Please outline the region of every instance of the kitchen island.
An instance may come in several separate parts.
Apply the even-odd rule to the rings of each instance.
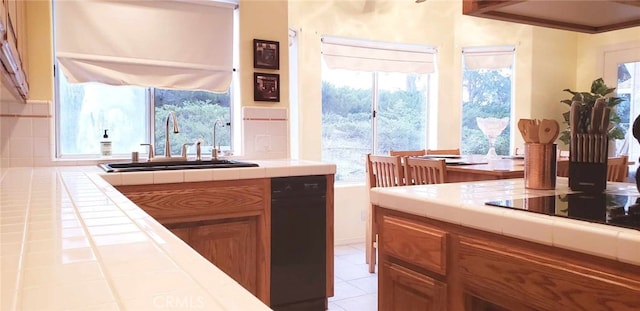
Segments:
[[[401,310],[411,307],[434,310],[640,310],[640,230],[519,210],[485,205],[487,201],[514,200],[527,198],[563,195],[570,192],[565,178],[559,178],[556,190],[525,190],[523,179],[387,188],[373,188],[370,193],[378,229],[379,267],[379,310]],[[607,193],[639,196],[634,184],[610,183],[607,187]]]
[[[242,168],[186,170],[126,173],[105,173],[95,166],[77,167],[11,168],[0,170],[1,253],[2,282],[0,310],[184,310],[271,310],[267,306],[219,268],[211,263],[117,190],[114,186],[259,179],[276,177],[335,174],[335,165],[309,161],[256,161],[261,167]]]

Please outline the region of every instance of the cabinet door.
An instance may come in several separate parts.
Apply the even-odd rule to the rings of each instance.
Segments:
[[[565,311],[576,310],[613,310],[617,311],[628,310],[640,311],[640,283],[634,279],[634,274],[614,274],[607,271],[608,264],[603,261],[601,265],[585,264],[569,258],[541,252],[536,252],[532,249],[497,243],[493,240],[477,239],[469,237],[460,237],[458,252],[460,275],[467,293],[483,300],[510,310],[561,310]]]
[[[414,271],[392,263],[384,262],[380,266],[379,297],[379,311],[393,311],[398,310],[409,311],[446,310],[446,284]]]
[[[257,259],[257,217],[247,217],[245,218],[231,219],[214,223],[190,228],[189,239],[188,244],[198,252],[239,283],[245,288],[255,295],[257,294],[257,268],[258,264]]]
[[[381,252],[390,256],[442,275],[446,275],[446,254],[447,250],[446,245],[446,232],[434,227],[414,221],[399,218],[392,216],[383,216],[381,223],[380,233]]]

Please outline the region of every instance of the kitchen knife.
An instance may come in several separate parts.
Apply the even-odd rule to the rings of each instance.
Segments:
[[[595,162],[594,156],[595,152],[595,144],[594,135],[592,134],[586,134],[587,138],[588,150],[588,162],[592,162],[591,163]]]
[[[581,162],[585,162],[589,161],[589,154],[588,156],[589,149],[589,145],[587,142],[587,134],[580,134],[581,137],[582,135],[582,158]]]
[[[604,107],[603,110],[603,112],[601,116],[601,124],[599,128],[599,133],[604,134],[608,134],[609,126],[609,121],[611,109],[608,107]]]
[[[582,135],[580,134],[576,134],[576,155],[575,162],[581,162],[582,160],[582,154],[581,150],[582,142]]]
[[[594,137],[594,162],[598,163],[601,162],[601,158],[600,160],[601,154],[601,141],[601,135],[599,134],[595,134]]]
[[[591,125],[589,134],[600,133],[600,127],[602,124],[602,117],[604,112],[604,108],[606,107],[604,100],[605,99],[601,98],[597,99],[592,110],[590,123]]]
[[[574,101],[571,105],[570,110],[570,156],[573,162],[577,161],[578,157],[578,151],[577,149],[578,145],[577,139],[578,130],[577,132],[578,127],[580,111],[580,103]]]
[[[609,141],[608,136],[607,134],[602,134],[601,139],[601,146],[600,144],[601,150],[601,162],[603,163],[607,163],[608,159],[608,145]]]

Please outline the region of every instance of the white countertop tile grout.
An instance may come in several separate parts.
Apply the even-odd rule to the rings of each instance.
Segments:
[[[460,225],[500,234],[534,242],[563,248],[629,263],[640,266],[640,230],[626,228],[591,222],[485,205],[487,200],[511,199],[573,193],[568,187],[566,178],[558,178],[556,190],[541,190],[525,189],[523,179],[516,179],[417,186],[382,188],[371,188],[370,193],[371,202],[379,206]],[[607,193],[639,195],[634,184],[618,183],[609,183]]]
[[[2,263],[2,310],[31,309],[57,309],[82,310],[93,307],[103,307],[114,310],[129,309],[170,309],[169,299],[194,299],[192,307],[210,310],[271,310],[228,276],[197,253],[114,188],[113,185],[145,182],[183,182],[191,177],[200,181],[234,178],[258,178],[315,174],[335,174],[335,165],[309,161],[289,160],[258,161],[261,168],[239,172],[240,168],[212,170],[204,173],[176,172],[104,173],[96,167],[9,168],[0,170],[0,198],[2,218],[0,225],[2,237],[0,259]],[[127,289],[146,273],[158,279],[147,284]],[[136,257],[135,249],[146,248],[142,256]],[[84,267],[83,271],[67,270],[73,266]],[[67,271],[63,281],[59,271]]]

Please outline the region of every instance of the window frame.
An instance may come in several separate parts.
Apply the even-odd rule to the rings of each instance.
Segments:
[[[90,154],[62,154],[61,149],[60,110],[60,90],[59,73],[60,67],[55,56],[56,52],[55,45],[55,29],[53,29],[53,58],[54,68],[53,72],[54,100],[54,123],[53,128],[54,132],[53,153],[54,160],[97,160],[101,159],[100,155]],[[229,88],[230,97],[229,120],[225,120],[230,124],[230,145],[233,154],[237,155],[242,154],[241,123],[242,125],[241,109],[239,72],[235,69],[232,72],[232,79]],[[139,143],[153,143],[155,135],[155,108],[153,87],[146,87],[145,90],[146,95],[145,100],[145,125],[146,131],[145,135],[145,141]],[[222,2],[233,3],[236,7],[233,11],[233,47],[232,66],[238,69],[240,60],[239,53],[239,15],[238,2],[232,1],[219,1]],[[112,154],[111,159],[128,158],[129,154]],[[213,133],[213,126],[216,119],[211,120],[211,133]]]
[[[379,123],[380,113],[380,74],[385,74],[385,72],[368,72],[345,69],[340,69],[354,72],[365,73],[371,77],[371,82],[369,87],[371,91],[371,102],[369,106],[370,124],[369,134],[371,138],[371,146],[369,152],[373,154],[382,154],[378,143],[380,139]],[[423,141],[421,142],[422,148],[426,149],[430,141],[434,135],[430,133],[431,129],[432,107],[433,103],[437,97],[437,71],[432,73],[406,73],[400,72],[392,74],[403,74],[406,76],[413,75],[424,76],[426,80],[426,89],[424,93],[425,100],[424,104],[423,127],[424,133],[422,133]],[[343,183],[348,184],[365,182],[366,174],[362,176],[362,180],[336,180],[337,183]],[[323,60],[320,61],[324,64],[321,66],[322,70],[336,70],[325,65]],[[321,140],[323,151],[324,149],[324,136]],[[321,79],[324,84],[324,77]],[[324,128],[323,123],[320,128]],[[361,167],[364,169],[364,165]]]
[[[62,154],[62,143],[60,118],[61,114],[60,85],[60,68],[54,60],[54,99],[55,97],[54,114],[55,149],[54,159],[92,160],[96,158],[96,154]],[[145,114],[144,112],[146,134],[145,132],[145,140],[139,143],[154,143],[155,139],[155,97],[154,88],[145,87]],[[235,126],[236,112],[238,108],[236,102],[235,82],[229,87],[229,99],[230,103],[229,112],[230,116],[229,120],[224,120],[230,123],[230,148],[237,155],[241,150],[235,139],[239,134],[239,129]],[[123,153],[114,153],[110,158],[127,158],[129,154]],[[213,133],[213,125],[216,119],[212,119],[211,124],[211,133]],[[234,71],[234,81],[236,81],[236,74]],[[100,155],[97,155],[99,159]]]
[[[461,92],[462,90],[460,105],[460,146],[463,146],[464,142],[463,128],[464,108],[464,93],[465,89],[464,85],[465,81],[465,71],[467,68],[465,58],[465,54],[475,54],[476,56],[484,54],[489,58],[493,56],[500,58],[504,56],[504,54],[510,54],[511,62],[509,67],[493,68],[471,68],[467,70],[477,70],[481,69],[492,70],[511,69],[510,82],[510,108],[508,128],[510,129],[509,135],[509,146],[507,151],[507,155],[512,155],[515,151],[516,125],[515,114],[516,108],[515,103],[516,89],[516,47],[513,45],[506,45],[502,46],[486,46],[468,47],[462,49],[461,66]],[[489,61],[490,66],[492,65],[496,65],[496,63]],[[500,60],[497,61],[499,64]]]

